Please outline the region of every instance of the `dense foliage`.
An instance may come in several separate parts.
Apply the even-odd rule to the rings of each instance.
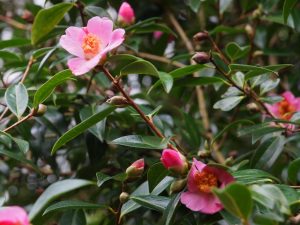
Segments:
[[[0,1],[0,32],[1,87],[0,116],[0,224],[24,225],[57,224],[69,225],[151,224],[180,225],[215,224],[272,225],[300,223],[300,152],[300,97],[299,73],[300,63],[300,3],[296,0],[132,0],[126,2],[103,0],[62,1],[57,0],[37,1]]]

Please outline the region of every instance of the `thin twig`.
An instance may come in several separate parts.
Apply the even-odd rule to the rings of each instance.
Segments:
[[[24,24],[21,23],[11,18],[6,16],[0,15],[0,20],[8,24],[9,25],[18,29],[24,30],[28,30],[30,28]]]
[[[209,34],[207,31],[203,31],[206,33],[207,33],[208,38],[210,42],[215,50],[216,51],[218,52],[221,58],[226,64],[230,64],[229,60],[227,58],[221,50],[213,39]]]
[[[77,1],[75,5],[78,9],[80,14],[83,26],[86,26],[86,16],[84,12],[84,6],[82,2],[81,1]]]
[[[34,110],[32,110],[29,114],[18,121],[9,127],[3,130],[3,132],[6,132],[12,129],[22,123],[26,121],[31,118],[31,117],[35,115],[36,111]]]

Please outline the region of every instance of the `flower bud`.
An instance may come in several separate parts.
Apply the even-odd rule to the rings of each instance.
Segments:
[[[129,166],[126,170],[127,177],[130,179],[133,178],[137,178],[139,177],[143,174],[144,170],[144,159],[140,159],[136,161]]]
[[[120,8],[119,7],[118,18],[118,22],[123,25],[126,26],[133,24],[135,21],[135,15],[134,11],[131,6],[127,2],[123,2]]]
[[[129,105],[129,103],[125,97],[121,96],[114,96],[112,97],[106,101],[107,103],[115,106],[121,108],[125,107]]]
[[[175,150],[171,149],[164,149],[162,153],[162,155],[160,159],[166,169],[170,170],[176,173],[182,174],[186,173],[188,168],[188,164],[185,157],[179,152]]]
[[[208,33],[206,32],[200,32],[196,33],[193,37],[194,42],[200,42],[208,39]]]
[[[177,193],[183,190],[186,185],[187,181],[186,177],[185,179],[181,179],[173,181],[170,187],[171,194],[173,193]]]
[[[39,104],[38,107],[38,109],[32,109],[33,113],[34,116],[37,117],[43,116],[46,112],[47,110],[47,106],[43,104]]]
[[[122,192],[119,197],[120,202],[123,203],[127,202],[129,199],[129,194],[126,192]]]
[[[253,112],[258,112],[259,110],[259,108],[256,103],[252,102],[246,105],[247,109]]]
[[[192,60],[193,60],[198,64],[204,64],[210,62],[210,59],[209,55],[205,52],[196,52],[192,58]]]
[[[20,17],[29,23],[33,23],[34,19],[34,18],[33,14],[29,11],[28,10],[24,10],[22,16]]]
[[[245,27],[245,30],[247,34],[250,38],[253,38],[254,36],[254,31],[253,27],[249,24],[248,23]]]
[[[211,154],[212,153],[208,150],[205,149],[201,150],[198,152],[198,156],[201,158],[206,158],[210,156]]]

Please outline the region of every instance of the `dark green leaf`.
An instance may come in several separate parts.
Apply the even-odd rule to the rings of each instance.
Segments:
[[[126,136],[124,136],[116,139],[111,142],[114,144],[122,145],[124,146],[137,148],[156,149],[162,149],[166,148],[169,140],[167,139],[162,139],[158,137],[152,136],[131,135],[130,135]]]
[[[297,2],[297,0],[285,0],[283,8],[283,16],[284,22],[286,25],[289,16],[292,10],[296,4]]]
[[[110,176],[100,172],[97,172],[96,175],[97,179],[97,183],[98,187],[101,187],[106,181],[113,180],[123,182],[127,177],[126,173],[124,173],[118,174],[114,176]]]
[[[34,96],[33,105],[34,108],[37,108],[39,104],[43,103],[53,92],[57,86],[63,83],[68,80],[72,79],[73,76],[70,70],[65,70],[60,72],[59,72],[52,77],[37,90]]]
[[[228,97],[221,100],[220,100],[214,104],[213,108],[216,109],[221,109],[223,111],[228,111],[232,109],[240,103],[245,97],[243,96],[231,96],[233,97]]]
[[[300,158],[297,158],[297,159],[291,162],[288,166],[288,177],[289,181],[296,185],[297,184],[299,180],[300,168]]]
[[[25,111],[27,107],[28,101],[28,95],[26,87],[21,83],[18,84],[14,85],[13,85],[9,87],[5,93],[5,97],[6,103],[9,109],[19,118],[22,116]]]
[[[73,211],[69,211],[64,214],[63,215],[59,222],[59,225],[87,225],[86,217],[84,211],[82,210],[71,210]]]
[[[21,60],[20,56],[14,53],[8,51],[2,50],[0,50],[0,58],[4,60],[5,61],[19,61]]]
[[[164,212],[163,216],[162,221],[164,221],[164,225],[171,225],[172,223],[172,221],[175,215],[174,214],[180,200],[181,193],[177,193],[179,194],[174,195],[171,199],[165,211]]]
[[[226,52],[229,57],[232,61],[245,57],[248,53],[250,49],[250,47],[248,46],[242,47],[238,45],[238,44],[234,42],[231,42],[226,45]]]
[[[23,46],[30,45],[30,40],[28,39],[17,38],[13,39],[0,41],[0,49],[14,47],[18,47]]]
[[[162,164],[163,163],[157,163],[153,165],[149,168],[147,175],[148,182],[149,184],[149,188],[150,192],[167,176],[169,172]]]
[[[175,82],[176,84],[176,86],[193,86],[204,85],[208,85],[220,83],[225,83],[227,82],[223,79],[218,77],[190,77],[192,78],[187,78],[183,80],[181,80],[177,82]]]
[[[173,78],[170,74],[163,72],[159,72],[159,78],[162,83],[163,86],[167,94],[168,93],[169,93],[172,88],[173,84]]]
[[[61,21],[66,13],[72,8],[74,4],[72,3],[59,3],[47,9],[43,9],[39,11],[34,20],[34,22],[32,28],[31,41],[33,45],[37,44],[39,41],[51,31],[52,31],[57,24]]]
[[[237,181],[246,185],[256,184],[263,183],[269,183],[280,182],[280,180],[272,175],[264,171],[256,169],[244,169],[246,170],[241,170],[233,172],[232,173],[232,174],[236,180]]]
[[[141,196],[133,196],[129,198],[132,199],[132,200],[142,206],[161,212],[163,212],[166,208],[170,201],[171,200],[167,197],[152,195],[143,195]]]
[[[159,73],[153,64],[148,61],[144,60],[137,60],[123,67],[120,72],[120,75],[135,74],[140,74],[153,75],[159,77]]]
[[[102,110],[100,111],[96,114],[92,116],[78,124],[74,127],[68,131],[62,136],[57,140],[52,149],[51,154],[53,154],[61,147],[82,133],[89,128],[105,118],[112,112],[114,111],[115,107],[113,106],[104,104]]]
[[[93,185],[94,183],[90,181],[79,179],[66,179],[68,180],[59,181],[54,183],[50,185],[36,201],[32,208],[31,208],[29,216],[31,221],[33,221],[49,203],[64,194],[79,188],[90,185]]]

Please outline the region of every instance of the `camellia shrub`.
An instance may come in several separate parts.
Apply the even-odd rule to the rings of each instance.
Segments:
[[[214,225],[273,225],[300,224],[300,63],[300,3],[296,0],[184,0],[141,0],[131,1],[85,0],[73,1],[69,0],[27,1],[1,1],[0,28],[1,89],[0,110],[0,225],[121,225],[153,225]]]

